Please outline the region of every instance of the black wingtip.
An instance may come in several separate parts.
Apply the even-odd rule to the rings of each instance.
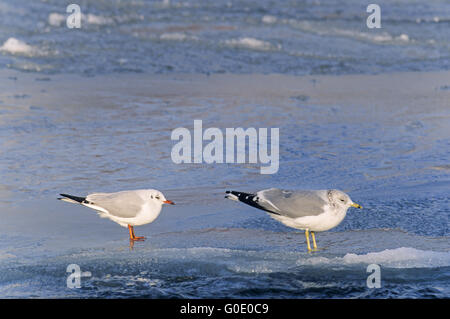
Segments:
[[[265,211],[269,213],[279,215],[279,213],[270,210],[258,204],[258,198],[256,194],[247,193],[235,191],[226,191],[227,194],[230,194],[235,196],[237,200],[244,203],[248,205]],[[229,198],[226,195],[225,198]]]
[[[77,202],[82,203],[87,198],[83,197],[80,197],[67,194],[60,194],[60,196],[64,196],[63,197],[71,199]],[[63,199],[61,198],[57,198],[61,200]]]

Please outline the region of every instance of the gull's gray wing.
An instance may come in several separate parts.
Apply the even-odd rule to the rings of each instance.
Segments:
[[[145,203],[143,199],[134,191],[121,191],[123,192],[111,193],[99,193],[91,194],[86,197],[86,201],[89,203],[86,206],[96,209],[96,206],[101,208],[105,210],[110,214],[117,217],[126,218],[131,218],[136,217],[142,208]]]
[[[328,203],[320,196],[327,191],[301,190],[283,190],[275,188],[259,191],[257,194],[257,203],[265,209],[286,217],[295,218],[309,216],[316,216],[324,212],[324,208]]]

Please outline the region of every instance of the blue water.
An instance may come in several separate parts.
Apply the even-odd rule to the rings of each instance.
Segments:
[[[450,175],[449,164],[450,135],[449,76],[425,76],[427,71],[449,71],[450,7],[447,1],[382,1],[382,30],[367,30],[365,4],[358,1],[285,1],[172,1],[168,3],[140,1],[79,1],[84,16],[80,31],[65,28],[65,1],[11,1],[0,2],[0,217],[0,297],[51,297],[252,298],[444,298],[450,297],[449,204]],[[260,164],[174,164],[171,159],[171,131],[179,126],[192,129],[194,119],[201,119],[205,127],[280,127],[280,169],[275,175],[260,175]],[[224,199],[224,190],[233,189],[250,192],[271,187],[314,189],[337,188],[346,191],[364,210],[351,209],[339,227],[317,235],[320,252],[306,253],[304,233],[285,227],[258,210]],[[155,223],[136,228],[137,235],[148,236],[148,240],[129,247],[127,230],[83,207],[55,200],[61,192],[78,195],[149,187],[159,189],[178,205],[165,208]],[[93,276],[81,279],[81,289],[68,289],[66,267],[75,263]],[[381,288],[369,289],[366,284],[368,264],[381,266]],[[398,71],[396,80],[378,77]],[[342,94],[333,93],[333,87],[345,88]],[[266,81],[265,72],[279,76]],[[353,74],[364,74],[362,78],[352,79]],[[300,75],[312,75],[302,82]]]
[[[332,0],[325,3],[317,1],[170,1],[168,5],[155,1],[132,1],[86,0],[77,2],[83,14],[81,29],[67,29],[66,24],[66,2],[54,0],[45,1],[7,0],[0,5],[0,44],[13,37],[31,46],[36,50],[22,54],[0,54],[0,66],[26,71],[35,71],[43,73],[78,73],[92,76],[105,73],[139,72],[162,73],[253,73],[312,74],[375,73],[394,71],[448,70],[450,65],[449,45],[450,4],[445,0],[417,1],[378,1],[382,11],[382,29],[368,29],[366,25],[366,2],[357,0],[345,1]]]

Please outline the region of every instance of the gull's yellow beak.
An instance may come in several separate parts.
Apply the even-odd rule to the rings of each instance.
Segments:
[[[351,206],[357,208],[362,209],[362,206],[356,203],[352,203]]]

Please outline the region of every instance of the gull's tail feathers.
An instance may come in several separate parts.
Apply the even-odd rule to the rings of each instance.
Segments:
[[[233,191],[226,191],[225,199],[226,198],[233,200],[242,202],[250,206],[263,210],[272,214],[281,215],[278,213],[270,210],[264,207],[259,204],[259,197],[255,194]]]
[[[81,197],[65,194],[59,194],[64,197],[58,199],[66,202],[80,204],[89,208],[96,210],[102,218],[107,217],[105,214],[109,215],[109,213],[106,209],[95,204],[94,203],[87,200],[86,197]]]

